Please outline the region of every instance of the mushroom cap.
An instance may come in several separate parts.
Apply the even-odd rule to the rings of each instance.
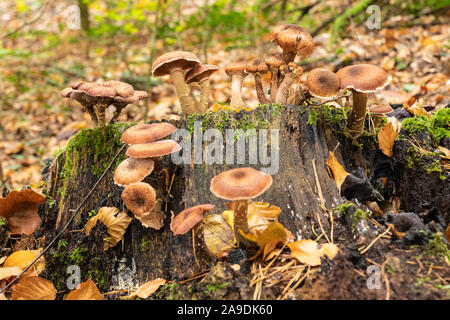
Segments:
[[[251,73],[267,73],[269,70],[267,65],[263,59],[259,58],[256,58],[249,61],[246,66],[246,72]]]
[[[41,219],[37,212],[39,205],[45,201],[45,197],[31,189],[26,189],[22,191],[13,191],[4,198],[0,198],[0,217],[6,218],[8,222],[8,227],[10,231],[11,235],[19,235],[24,234],[31,235],[39,226],[41,222]]]
[[[126,186],[121,196],[125,204],[130,211],[137,217],[142,218],[147,214],[151,212],[155,205],[156,201],[156,195],[155,191],[149,184],[142,182],[137,182]]]
[[[247,75],[246,68],[246,63],[244,62],[233,62],[229,64],[224,69],[228,76],[232,76],[234,74],[239,74]]]
[[[116,95],[125,98],[132,96],[134,92],[133,86],[127,83],[121,81],[113,80],[109,80],[111,81],[104,82],[104,85],[108,87],[112,87],[116,91]]]
[[[200,59],[194,54],[190,52],[184,51],[173,51],[164,54],[160,56],[153,62],[152,67],[152,73],[154,77],[159,77],[170,74],[171,69],[179,68],[183,70],[189,69],[201,63]]]
[[[141,158],[158,157],[170,154],[181,150],[181,147],[176,141],[167,139],[168,140],[162,140],[149,143],[135,144],[131,145],[127,150],[126,155],[133,158]]]
[[[242,168],[238,168],[225,171],[217,175],[211,180],[210,191],[217,197],[227,200],[241,200],[254,198],[265,192],[272,184],[272,177],[268,174],[250,167],[244,167]]]
[[[134,158],[128,158],[121,162],[117,167],[114,174],[114,183],[120,186],[126,186],[130,184],[142,181],[146,177],[153,171],[154,167],[154,161],[149,158],[138,159]]]
[[[279,56],[271,56],[265,59],[265,61],[266,65],[270,68],[278,68],[285,63],[283,59]]]
[[[202,64],[204,65],[198,65],[189,70],[186,75],[185,78],[186,83],[190,83],[199,82],[204,79],[208,78],[211,74],[219,70],[219,67],[218,67],[214,65],[206,64]]]
[[[376,115],[383,115],[391,113],[393,110],[394,109],[390,106],[386,104],[374,104],[376,105],[372,105],[369,109],[369,112]]]
[[[178,127],[176,127],[170,123],[164,122],[159,123],[145,124],[139,124],[131,127],[124,131],[121,137],[121,142],[132,145],[133,144],[141,144],[148,143],[162,139],[176,131]]]
[[[306,30],[299,26],[294,24],[287,24],[279,26],[272,29],[271,36],[273,41],[276,41],[280,47],[284,50],[293,52],[304,57],[307,57],[311,55],[314,49],[314,42],[310,34]]]
[[[307,85],[311,94],[314,96],[321,98],[330,98],[335,97],[340,87],[339,79],[335,73],[327,69],[323,68],[316,68],[309,73],[307,77]]]
[[[77,89],[93,97],[99,97],[114,98],[116,95],[116,91],[113,87],[105,85],[105,83],[84,82],[86,83],[84,83],[80,84]]]
[[[132,103],[136,103],[143,99],[148,97],[148,96],[147,92],[143,91],[134,91],[134,93],[130,96],[127,97],[117,96],[114,97],[113,104],[120,104],[127,105]]]
[[[211,210],[215,208],[215,205],[211,204],[202,204],[184,210],[177,215],[171,222],[170,226],[171,230],[175,236],[181,235],[186,233],[192,229],[197,224],[202,221],[204,213]]]
[[[341,69],[335,74],[339,77],[340,85],[340,89],[344,90],[350,88],[357,91],[365,93],[374,92],[387,86],[391,82],[391,77],[381,68],[374,65],[366,64],[358,64],[356,65],[348,66]]]

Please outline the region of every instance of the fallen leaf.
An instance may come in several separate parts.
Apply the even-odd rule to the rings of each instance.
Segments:
[[[35,276],[27,276],[20,279],[19,281],[14,287],[11,299],[14,300],[55,300],[57,291],[52,282],[48,280]]]
[[[444,147],[440,146],[438,146],[439,151],[444,155],[440,155],[441,158],[442,156],[442,158],[450,160],[450,150]]]
[[[450,242],[450,223],[449,223],[446,229],[445,234],[447,241]]]
[[[99,209],[98,214],[90,219],[86,224],[86,235],[89,236],[91,230],[96,224],[99,219],[107,228],[108,236],[105,242],[104,249],[105,251],[114,246],[122,239],[125,232],[132,218],[128,216],[125,212],[120,212],[116,217],[116,213],[119,212],[119,209],[112,207],[103,207]]]
[[[0,280],[7,279],[13,276],[18,276],[22,271],[22,269],[18,267],[3,267],[5,268],[0,268]]]
[[[340,190],[341,187],[345,179],[349,173],[345,170],[343,166],[340,164],[332,151],[329,151],[329,157],[326,162],[327,165],[330,169],[332,171],[333,177],[338,188]]]
[[[431,115],[423,108],[422,103],[420,100],[416,100],[412,105],[405,104],[404,107],[406,109],[410,112],[416,116],[424,116],[428,118],[431,118]]]
[[[248,207],[248,224],[249,228],[252,233],[259,233],[264,231],[269,223],[277,221],[278,217],[282,210],[278,207],[265,202],[252,202]]]
[[[321,258],[325,255],[332,259],[335,257],[338,252],[338,249],[336,245],[331,243],[320,245],[314,240],[309,239],[307,240],[300,240],[287,245],[290,248],[292,256],[300,262],[312,266],[317,266],[321,264]]]
[[[178,214],[175,218],[172,219],[170,226],[171,231],[173,232],[174,236],[182,235],[188,232],[195,226],[202,221],[204,214],[205,213],[215,208],[215,206],[211,204],[201,204],[184,210]]]
[[[42,250],[19,250],[14,252],[7,258],[3,264],[3,268],[12,267],[17,267],[23,270],[31,263],[37,258],[41,251]],[[34,263],[33,266],[24,274],[29,276],[33,275],[37,276],[40,272],[44,270],[45,266],[45,261],[43,255],[39,260]]]
[[[38,228],[41,222],[41,219],[37,212],[39,205],[43,203],[45,199],[45,197],[31,189],[26,189],[22,191],[13,191],[4,198],[0,198],[0,216],[1,216],[7,219],[8,225],[11,235],[19,235],[23,234],[30,235]]]
[[[142,226],[146,227],[147,228],[152,228],[158,230],[160,230],[164,224],[164,220],[165,216],[166,216],[162,210],[162,199],[160,198],[156,200],[155,205],[151,211],[147,214],[141,217],[136,216],[137,219],[141,222]]]
[[[209,251],[216,255],[219,259],[227,255],[234,247],[235,239],[233,231],[231,227],[225,220],[222,215],[215,214],[211,214],[203,218],[204,241]]]
[[[398,134],[395,130],[391,122],[389,122],[378,132],[379,148],[383,153],[389,157],[392,157],[393,153],[393,149],[395,142],[396,137],[397,139]]]
[[[153,280],[145,283],[141,285],[133,292],[128,296],[132,299],[134,299],[138,297],[142,299],[146,299],[155,292],[163,285],[167,283],[167,280],[160,278]]]
[[[80,288],[72,291],[63,299],[66,300],[104,300],[102,295],[93,281],[90,278],[84,282],[80,284]]]

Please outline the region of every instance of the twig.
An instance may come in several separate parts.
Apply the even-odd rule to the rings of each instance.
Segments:
[[[330,99],[320,103],[313,103],[312,105],[316,106],[320,106],[326,104],[330,102],[336,101],[342,98],[346,98],[350,97],[351,94],[347,94],[345,95],[337,96],[337,97]]]
[[[389,226],[384,232],[376,237],[365,249],[360,252],[361,255],[368,251],[368,249],[374,245],[376,241],[386,234],[387,233],[389,232],[390,228]]]
[[[27,271],[32,267],[34,263],[38,261],[51,247],[61,236],[67,229],[75,217],[78,212],[88,199],[96,188],[106,175],[112,165],[116,160],[120,153],[125,149],[126,145],[124,144],[117,152],[114,157],[110,162],[108,166],[92,188],[83,200],[79,205],[66,224],[63,228],[52,240],[40,253],[23,271],[4,287],[0,290],[0,294],[4,292],[9,288]]]
[[[385,260],[381,266],[381,274],[385,282],[386,288],[386,293],[385,300],[389,300],[390,298],[390,285],[389,280],[385,272],[384,271],[385,266],[389,260],[389,258]]]

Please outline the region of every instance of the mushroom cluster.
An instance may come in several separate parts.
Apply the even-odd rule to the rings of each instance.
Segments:
[[[93,82],[79,81],[66,88],[61,91],[61,96],[65,98],[73,99],[79,102],[86,110],[90,115],[92,120],[96,126],[105,126],[105,111],[110,105],[114,105],[115,109],[113,116],[110,121],[111,124],[116,122],[122,110],[129,104],[136,103],[143,99],[149,97],[146,91],[135,91],[133,87],[129,84],[121,81],[111,80],[112,81],[100,82]]]
[[[126,154],[129,157],[120,163],[116,169],[114,175],[114,183],[125,188],[122,193],[122,199],[127,207],[142,224],[143,226],[153,228],[159,230],[163,225],[164,215],[161,210],[161,198],[157,199],[156,192],[150,184],[142,182],[147,176],[151,174],[156,166],[159,157],[181,150],[181,148],[177,142],[169,139],[161,140],[177,130],[175,126],[169,123],[160,122],[162,123],[140,124],[131,127],[124,131],[121,137],[122,142],[129,145]]]
[[[209,105],[210,88],[209,83],[209,76],[220,68],[215,65],[202,64],[201,60],[193,53],[184,51],[173,51],[161,55],[153,62],[152,69],[152,73],[154,77],[160,77],[169,75],[172,81],[181,106],[182,113],[185,115],[190,115],[194,113],[203,113],[208,109]],[[201,98],[200,105],[196,105],[196,102],[192,99],[190,91],[189,83],[198,83],[201,87]]]

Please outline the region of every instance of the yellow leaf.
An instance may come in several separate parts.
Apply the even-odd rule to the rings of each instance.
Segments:
[[[226,210],[222,212],[222,216],[223,218],[232,229],[234,229],[234,211],[232,210]]]
[[[403,107],[416,116],[420,116],[422,115],[428,118],[431,118],[431,115],[423,108],[422,103],[418,100],[417,100],[410,106],[407,104]]]
[[[249,228],[252,233],[259,233],[264,231],[269,223],[277,221],[278,217],[282,210],[278,207],[265,202],[254,202],[249,205],[248,210],[248,224]]]
[[[80,284],[80,288],[72,291],[63,299],[65,300],[104,300],[102,295],[95,284],[91,279],[88,279],[88,280]]]
[[[134,292],[129,295],[129,297],[133,299],[137,297],[144,299],[146,299],[152,294],[158,290],[160,286],[164,285],[167,281],[167,280],[160,278],[159,278],[152,281],[147,282],[138,287]]]
[[[57,291],[52,282],[42,278],[35,276],[27,276],[20,279],[18,283],[15,285],[11,299],[14,300],[55,300]]]
[[[439,151],[444,155],[440,155],[441,158],[442,156],[442,158],[450,160],[450,150],[444,147],[440,146],[438,146]]]
[[[7,279],[13,276],[18,276],[22,271],[22,269],[18,267],[3,267],[5,268],[0,268],[0,280]]]
[[[212,214],[203,218],[204,240],[209,251],[216,255],[219,259],[226,255],[231,251],[234,247],[235,240],[233,231],[231,227],[225,220],[222,215]]]
[[[396,137],[397,138],[398,134],[394,128],[391,122],[389,122],[378,132],[379,148],[386,156],[391,157],[392,157],[393,153],[393,149],[395,142]]]
[[[37,258],[41,251],[42,250],[19,250],[13,253],[4,261],[3,267],[17,267],[23,270],[31,263]],[[45,261],[43,256],[38,260],[33,265],[24,275],[38,275],[45,267]]]
[[[320,248],[319,245],[316,241],[310,239],[306,240],[300,240],[287,245],[291,249],[292,256],[300,262],[312,266],[317,266],[321,264],[321,258],[325,255],[332,259],[335,257],[338,252],[337,246],[331,243],[322,245]]]
[[[332,151],[329,151],[329,157],[326,162],[326,163],[332,172],[333,176],[333,177],[338,188],[340,190],[341,187],[345,179],[349,173],[345,171],[344,167],[340,164]]]
[[[97,215],[91,218],[86,224],[86,235],[89,236],[91,229],[96,225],[97,221],[101,221],[107,228],[108,236],[106,240],[104,250],[108,250],[110,247],[114,247],[122,238],[132,218],[128,216],[125,212],[120,212],[116,217],[116,213],[119,212],[119,209],[112,207],[101,207]]]

